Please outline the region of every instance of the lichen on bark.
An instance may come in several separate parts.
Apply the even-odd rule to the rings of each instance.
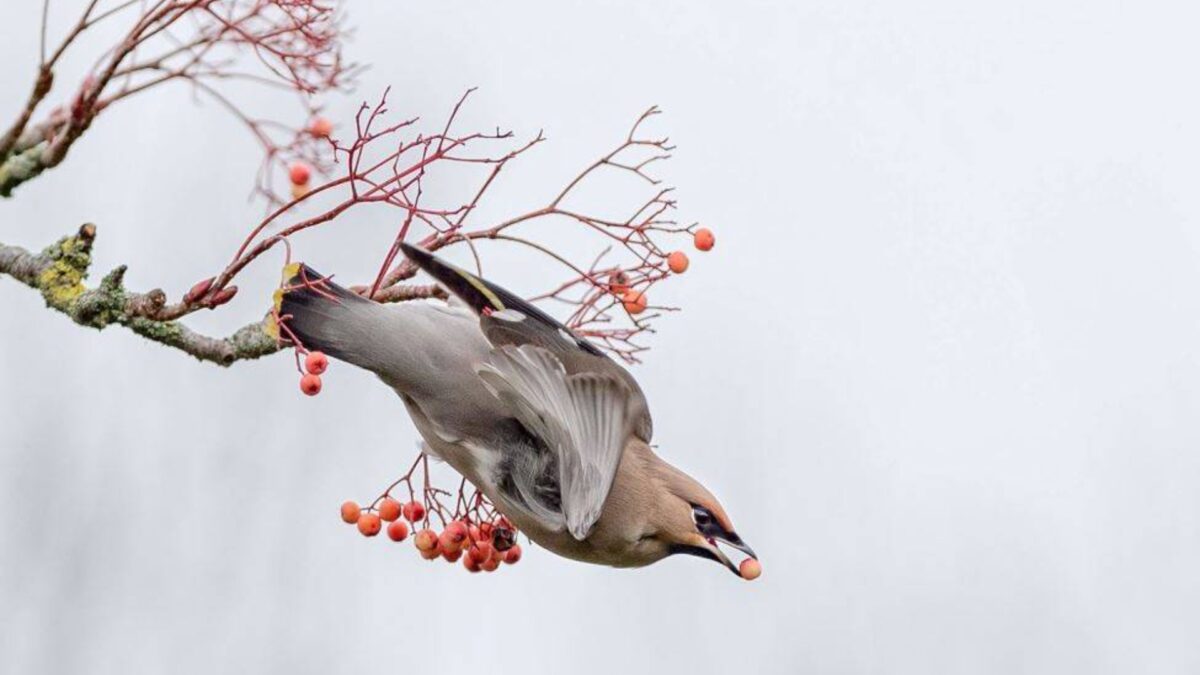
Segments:
[[[64,237],[35,255],[17,246],[0,244],[0,274],[6,274],[39,291],[49,307],[65,314],[78,324],[100,330],[114,324],[122,325],[148,340],[183,351],[200,360],[227,366],[237,361],[258,358],[280,350],[278,342],[267,335],[263,321],[250,323],[226,338],[215,338],[197,333],[162,311],[166,296],[159,288],[146,293],[131,292],[124,287],[125,265],[118,266],[108,273],[94,289],[85,284],[92,261],[91,250],[96,234],[95,225],[85,224],[76,234]]]
[[[91,261],[90,251],[91,239],[89,232],[94,236],[94,228],[86,225],[75,235],[64,237],[54,244],[46,248],[41,255],[50,262],[38,275],[38,283],[43,296],[49,306],[64,312],[69,310],[73,302],[87,290],[83,283],[87,276]]]

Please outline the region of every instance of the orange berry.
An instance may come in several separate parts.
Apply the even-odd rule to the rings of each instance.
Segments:
[[[439,534],[439,545],[442,550],[447,551],[460,551],[462,550],[465,539],[455,540],[453,535],[447,530]]]
[[[689,260],[686,254],[682,251],[674,251],[667,256],[668,267],[674,274],[682,274],[689,268]]]
[[[421,557],[426,560],[434,560],[439,558],[442,554],[440,547],[436,547],[430,550],[426,550],[418,551]]]
[[[647,307],[647,300],[645,294],[639,291],[633,290],[627,290],[622,298],[624,307],[629,314],[638,314],[644,311]]]
[[[409,532],[407,524],[402,520],[397,520],[390,523],[387,529],[387,534],[390,539],[396,542],[400,542],[408,537]]]
[[[712,249],[715,243],[715,237],[712,231],[707,228],[700,228],[694,232],[694,244],[697,249],[701,251],[708,251]]]
[[[745,580],[753,580],[759,577],[762,572],[762,567],[758,560],[751,558],[747,558],[740,563],[739,568],[739,573]]]
[[[341,506],[341,519],[348,524],[352,524],[357,523],[361,512],[359,505],[353,501],[346,501]]]
[[[448,562],[453,563],[457,562],[463,554],[461,549],[442,550],[442,558]]]
[[[460,546],[468,540],[469,530],[465,523],[458,521],[454,521],[447,526],[443,534],[456,546]]]
[[[293,185],[301,186],[305,185],[309,182],[311,175],[311,169],[304,162],[294,162],[289,169],[289,177]]]
[[[387,496],[378,507],[378,512],[381,519],[388,522],[396,521],[401,516],[401,506],[397,501]]]
[[[325,138],[329,137],[333,129],[333,124],[329,119],[319,115],[312,120],[309,127],[309,131],[314,137]]]
[[[488,572],[492,572],[496,570],[499,566],[499,561],[495,558],[490,558],[485,561],[481,562],[479,566],[483,571]]]
[[[438,545],[438,536],[432,529],[423,529],[414,536],[414,544],[418,550],[423,552],[437,549]]]
[[[493,551],[494,550],[491,544],[485,541],[478,541],[469,549],[468,554],[473,556],[481,563],[490,559]]]
[[[608,280],[610,291],[615,295],[623,295],[629,288],[629,277],[624,271],[618,270],[611,273]]]
[[[322,386],[321,378],[317,375],[309,373],[302,376],[300,383],[301,392],[309,396],[314,396],[320,393]]]
[[[503,562],[507,564],[515,564],[521,559],[522,551],[519,544],[515,544],[504,553]]]
[[[469,554],[463,558],[463,563],[468,572],[472,573],[476,573],[480,572],[480,568],[479,561]]]
[[[327,356],[321,352],[317,351],[313,351],[308,353],[305,359],[305,368],[307,372],[316,375],[321,375],[326,371],[329,365],[329,360]]]
[[[405,504],[402,509],[403,516],[409,521],[414,523],[423,519],[425,515],[425,506],[421,503],[416,501],[412,501]]]
[[[368,537],[375,537],[381,530],[381,520],[377,514],[371,513],[362,513],[357,522],[357,527],[361,534]]]
[[[454,534],[455,539],[460,540],[467,538],[469,531],[467,525],[462,521],[455,521],[448,524],[446,531]]]

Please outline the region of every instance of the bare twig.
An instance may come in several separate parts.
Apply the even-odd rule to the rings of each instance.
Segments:
[[[87,131],[96,117],[117,102],[173,81],[188,82],[232,111],[249,129],[263,149],[265,158],[255,190],[277,204],[282,201],[273,191],[271,176],[297,158],[317,162],[320,141],[304,130],[278,122],[253,118],[216,87],[221,81],[240,80],[268,87],[282,86],[295,92],[307,119],[316,114],[313,94],[345,88],[361,69],[342,60],[341,45],[345,32],[340,14],[321,0],[156,0],[120,2],[97,13],[98,0],[90,0],[82,14],[47,57],[43,16],[41,56],[32,94],[0,140],[0,196],[9,196],[16,187],[62,162],[75,142]],[[78,38],[100,22],[118,17],[130,22],[127,32],[95,61],[90,73],[70,96],[70,101],[49,112],[37,126],[37,134],[25,134],[37,108],[53,87],[55,66]]]

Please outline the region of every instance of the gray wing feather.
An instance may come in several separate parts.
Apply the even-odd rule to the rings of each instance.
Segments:
[[[576,539],[585,539],[598,519],[611,487],[632,422],[629,388],[611,375],[595,373],[568,375],[559,359],[545,349],[529,346],[516,347],[510,345],[495,349],[488,362],[476,371],[489,390],[534,434],[541,438],[558,457],[561,498],[567,528]]]

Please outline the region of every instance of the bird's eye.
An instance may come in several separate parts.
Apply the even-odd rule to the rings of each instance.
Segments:
[[[700,528],[708,526],[712,521],[712,515],[707,510],[702,507],[694,507],[693,512],[694,523]]]

